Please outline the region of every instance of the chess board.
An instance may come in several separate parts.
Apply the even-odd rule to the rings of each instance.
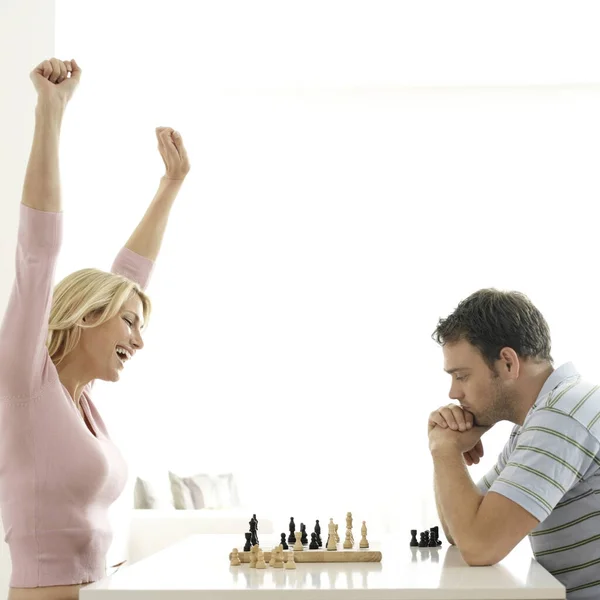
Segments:
[[[294,551],[294,562],[299,563],[321,563],[344,562],[381,562],[382,558],[382,553],[378,550],[357,548],[359,549],[344,549],[327,551],[326,549]],[[251,552],[247,551],[239,551],[239,558],[242,563],[249,563]],[[264,551],[264,561],[267,563],[271,560],[271,551]],[[283,550],[284,562],[287,562],[290,551]],[[231,559],[231,552],[228,557]]]

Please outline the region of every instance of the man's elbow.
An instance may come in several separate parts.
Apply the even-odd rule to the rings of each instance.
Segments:
[[[491,566],[503,560],[508,553],[504,552],[499,548],[496,548],[491,545],[487,545],[486,547],[468,547],[462,548],[458,546],[461,556],[468,566]]]

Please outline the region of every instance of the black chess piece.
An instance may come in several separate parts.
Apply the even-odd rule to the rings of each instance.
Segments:
[[[300,526],[301,536],[301,542],[304,546],[308,544],[308,539],[306,529],[306,525],[302,522]]]
[[[243,551],[250,551],[252,546],[251,541],[251,539],[252,533],[248,532],[246,534],[245,532],[245,537],[246,541],[244,547],[243,546]]]
[[[292,516],[290,519],[289,529],[290,533],[288,537],[288,543],[292,544],[295,543],[296,539],[295,534],[295,526],[294,519]]]
[[[317,541],[319,547],[322,547],[321,530],[320,524],[318,519],[317,519],[315,524],[314,531],[316,533]]]
[[[256,524],[253,518],[249,522],[250,527],[251,539],[251,544],[252,546],[258,544],[258,539],[256,533]]]
[[[258,533],[258,521],[256,517],[256,514],[253,514],[253,515],[250,522],[254,524],[254,537],[255,541],[252,543],[259,545]],[[252,524],[251,526],[251,532],[252,530]]]
[[[309,549],[314,550],[318,550],[319,546],[317,540],[317,534],[313,532],[312,534],[311,532],[311,541],[309,547]]]
[[[423,548],[424,547],[428,547],[429,540],[429,536],[427,531],[423,532],[421,532],[420,535],[419,547]]]
[[[289,547],[286,541],[286,535],[284,531],[282,534],[281,532],[281,543],[280,541],[283,550],[288,550],[289,548]]]
[[[436,542],[438,547],[442,545],[442,542],[439,537],[439,526],[435,526],[434,528],[436,533]]]
[[[417,530],[411,530],[411,538],[410,545],[411,547],[415,546],[419,546],[419,543],[416,537],[417,533]]]
[[[437,544],[435,528],[430,528],[429,539],[428,547],[436,547],[437,549]]]

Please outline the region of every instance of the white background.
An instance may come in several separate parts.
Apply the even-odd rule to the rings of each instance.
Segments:
[[[155,308],[143,351],[127,367],[119,384],[98,385],[97,400],[113,435],[130,461],[132,474],[160,477],[169,468],[180,474],[234,471],[239,477],[243,501],[260,515],[295,515],[304,522],[350,511],[377,533],[436,524],[426,432],[427,413],[447,401],[449,380],[442,370],[442,352],[430,338],[438,320],[474,290],[489,286],[526,292],[550,322],[556,364],[571,359],[588,378],[598,378],[597,227],[599,109],[597,11],[594,3],[512,2],[171,2],[80,2],[56,0],[56,57],[78,59],[85,73],[66,117],[60,146],[66,232],[57,278],[88,265],[107,269],[153,197],[163,171],[153,128],[168,125],[181,131],[193,166],[177,201],[150,289]],[[472,471],[476,480],[492,464],[511,426],[503,423],[484,437],[485,463]]]

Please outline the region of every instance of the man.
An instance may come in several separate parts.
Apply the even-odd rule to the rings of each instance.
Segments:
[[[501,561],[527,534],[537,560],[566,586],[569,600],[600,599],[600,387],[584,380],[570,362],[554,370],[548,325],[538,309],[521,293],[483,289],[463,300],[451,315],[440,320],[432,337],[443,347],[444,369],[452,378],[449,397],[461,405],[451,404],[431,413],[429,420],[429,445],[434,465],[434,486],[440,521],[449,541],[457,546],[469,565],[489,565]],[[475,486],[465,468],[484,455],[480,437],[496,423],[503,420],[512,421],[515,426],[494,468]]]

